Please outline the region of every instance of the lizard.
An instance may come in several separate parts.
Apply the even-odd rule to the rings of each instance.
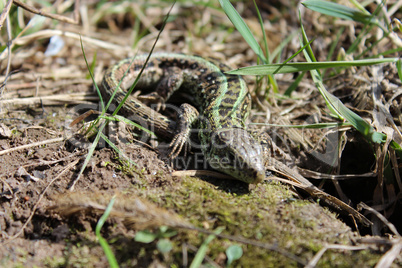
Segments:
[[[198,56],[170,53],[155,53],[149,56],[149,60],[144,67],[148,55],[141,55],[133,58],[127,58],[108,68],[102,80],[101,89],[102,94],[108,99],[114,97],[114,102],[119,103],[123,101],[127,92],[143,68],[143,72],[136,85],[141,88],[155,88],[154,92],[141,97],[145,100],[155,100],[163,104],[179,89],[185,91],[190,95],[195,106],[188,103],[181,104],[177,117],[177,123],[146,105],[138,98],[130,96],[122,107],[123,113],[135,116],[135,121],[152,128],[157,136],[170,140],[171,152],[168,156],[176,158],[189,141],[191,129],[196,127],[201,146],[201,150],[211,167],[236,179],[251,184],[257,184],[265,179],[266,171],[269,170],[289,179],[279,180],[300,188],[337,210],[342,210],[353,216],[365,225],[372,224],[366,217],[340,200],[320,190],[297,172],[270,156],[270,141],[268,135],[262,135],[256,139],[246,128],[246,120],[250,114],[251,104],[251,97],[246,84],[241,76],[226,74],[230,67],[214,59],[205,59]]]
[[[193,105],[186,103],[181,104],[176,123],[151,108],[135,97],[130,97],[122,107],[124,114],[136,114],[136,120],[154,129],[156,135],[166,139],[171,139],[171,158],[176,158],[188,142],[192,129],[199,129],[198,136],[202,153],[210,166],[243,182],[256,184],[265,178],[265,171],[263,163],[263,148],[246,129],[245,122],[250,113],[251,99],[246,83],[241,76],[224,74],[230,67],[213,59],[205,59],[201,57],[169,53],[155,53],[150,56],[147,65],[143,66],[147,57],[143,54],[132,59],[125,59],[112,66],[106,71],[102,83],[102,93],[108,100],[116,92],[114,100],[118,103],[122,101],[127,92],[139,74],[140,70],[144,67],[144,71],[137,84],[138,88],[156,88],[154,92],[143,98],[158,100],[163,103],[167,101],[176,90],[182,90],[192,96]]]

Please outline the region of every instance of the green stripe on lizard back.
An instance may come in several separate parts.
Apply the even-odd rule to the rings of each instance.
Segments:
[[[156,134],[169,139],[175,137],[172,143],[179,144],[178,151],[180,151],[189,134],[184,130],[179,128],[184,125],[189,127],[201,129],[199,135],[202,151],[211,167],[231,175],[240,180],[251,183],[260,181],[264,177],[262,164],[261,147],[248,133],[245,129],[245,121],[249,115],[251,99],[245,82],[240,76],[223,74],[230,68],[216,60],[180,54],[162,53],[154,53],[150,58],[137,85],[137,89],[150,88],[155,88],[159,97],[165,101],[171,96],[174,90],[180,89],[188,94],[198,113],[191,113],[191,109],[185,109],[182,124],[177,124],[163,115],[153,110],[134,97],[128,99],[122,109],[127,114],[135,114],[150,126],[154,126]],[[120,103],[125,94],[135,80],[144,64],[147,56],[142,54],[134,59],[126,59],[109,68],[102,83],[104,95],[109,98],[121,80],[121,85],[116,95],[115,100]],[[182,108],[188,108],[189,105]]]

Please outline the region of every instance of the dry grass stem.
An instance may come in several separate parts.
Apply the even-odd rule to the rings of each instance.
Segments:
[[[361,178],[370,177],[376,177],[378,173],[373,172],[369,172],[361,174],[348,174],[334,175],[317,172],[314,171],[301,168],[298,167],[297,169],[300,174],[310,179],[322,180],[324,179],[341,181],[339,180],[345,180]]]
[[[177,214],[158,207],[147,201],[131,195],[129,199],[123,195],[119,195],[116,200],[113,206],[113,209],[110,215],[112,217],[122,218],[125,224],[130,228],[135,230],[152,229],[162,226],[167,226],[177,228],[193,228],[195,227],[179,217]],[[68,216],[81,211],[87,211],[96,212],[100,214],[104,213],[109,201],[107,197],[100,193],[91,194],[75,192],[70,194],[60,196],[56,198],[56,205],[48,209],[54,210],[63,215]]]
[[[84,46],[96,47],[108,50],[112,53],[120,57],[132,51],[130,47],[126,46],[121,46],[104,41],[81,35],[77,33],[62,31],[63,30],[46,29],[48,30],[43,30],[24,36],[16,38],[13,42],[11,46],[18,45],[22,46],[25,45],[30,44],[36,40],[47,39],[53,36],[59,36],[63,37],[70,38],[77,40],[77,46],[79,43],[80,39],[82,39]],[[0,60],[4,60],[7,57],[8,53],[2,53],[0,56]]]
[[[94,93],[85,92],[81,93],[61,94],[50,96],[35,97],[25,98],[17,98],[1,100],[0,103],[0,107],[13,107],[33,105],[67,105],[82,104],[86,103],[87,104],[91,104],[95,101],[99,100],[98,95]]]
[[[214,171],[206,170],[187,170],[183,171],[173,171],[171,175],[175,177],[184,177],[188,176],[195,177],[204,176],[208,176],[219,179],[226,179],[233,180],[234,178],[230,176]]]
[[[366,245],[351,246],[341,245],[326,245],[315,254],[315,255],[309,262],[305,267],[306,268],[312,268],[316,267],[319,261],[325,252],[329,249],[342,250],[347,251],[347,250],[351,251],[358,250],[363,250],[368,248],[370,246]]]
[[[393,239],[392,242],[393,244],[390,250],[389,250],[381,257],[380,261],[376,264],[375,268],[389,268],[395,260],[396,259],[401,257],[402,247],[402,238],[400,237],[397,239]]]
[[[80,0],[75,0],[74,10],[73,15],[73,19],[61,15],[55,14],[53,14],[37,9],[18,0],[13,0],[14,4],[34,14],[35,14],[47,17],[53,19],[68,23],[74,24],[78,24],[79,22],[79,12],[78,14]]]
[[[8,0],[4,6],[4,7],[0,15],[0,31],[2,27],[4,22],[6,19],[8,15],[13,2],[13,0]]]
[[[0,151],[0,156],[3,155],[13,152],[22,150],[38,146],[46,145],[48,144],[60,142],[64,141],[65,138],[61,137],[57,138],[42,141],[28,144],[12,148]]]
[[[358,207],[361,208],[365,209],[369,211],[378,217],[383,223],[387,225],[387,226],[396,236],[401,237],[394,225],[387,220],[383,215],[374,209],[368,206],[362,202],[360,203],[359,203]]]

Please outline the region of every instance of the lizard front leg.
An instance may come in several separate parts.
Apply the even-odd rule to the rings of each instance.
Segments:
[[[156,104],[155,111],[165,110],[165,104],[172,94],[180,88],[184,81],[183,73],[181,69],[176,67],[170,67],[164,71],[163,77],[158,83],[156,87],[155,91],[148,94],[143,95],[139,95],[137,98],[141,101],[145,103],[149,106],[152,104]]]
[[[199,113],[196,108],[189,104],[185,103],[180,106],[180,110],[177,117],[178,120],[176,130],[176,134],[169,146],[173,148],[169,155],[172,159],[176,158],[180,153],[184,145],[186,153],[190,148],[188,147],[190,146],[189,139],[191,128],[198,117]]]

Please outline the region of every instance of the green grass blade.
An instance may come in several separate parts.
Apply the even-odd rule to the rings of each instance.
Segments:
[[[270,57],[270,52],[268,46],[268,39],[265,31],[264,26],[263,20],[255,0],[253,0],[254,5],[257,13],[260,25],[261,31],[263,35],[264,48],[267,61],[267,62],[264,63],[271,63],[272,59]],[[277,82],[274,76],[272,75],[268,75],[268,81],[272,86],[273,91],[277,93],[279,90]]]
[[[294,90],[296,90],[299,84],[303,78],[306,72],[304,71],[305,72],[301,72],[297,77],[293,83],[292,81],[292,83],[286,90],[284,94],[284,95],[289,97]]]
[[[256,125],[272,127],[292,128],[303,129],[317,129],[330,128],[339,127],[350,126],[350,124],[348,123],[335,122],[332,122],[328,123],[317,123],[313,124],[293,125],[285,125],[275,124],[257,123],[253,123],[250,125]]]
[[[328,107],[332,113],[340,119],[344,119],[346,120],[363,135],[365,136],[367,140],[377,143],[385,142],[386,136],[383,134],[375,131],[373,127],[363,119],[345,106],[340,100],[333,95],[327,91],[322,81],[321,74],[316,70],[311,70],[311,75],[320,93],[324,98]],[[311,56],[313,56],[312,51],[309,45],[304,52],[304,54],[308,62],[316,61]],[[303,26],[301,26],[302,34],[302,45],[308,43],[308,39]]]
[[[318,69],[322,69],[340,67],[366,66],[371,65],[377,64],[390,63],[398,61],[398,58],[384,58],[380,59],[369,59],[350,61],[338,61],[316,62],[304,62],[288,63],[272,64],[253,66],[240,68],[235,70],[228,71],[227,74],[248,75],[265,75],[281,73],[289,73],[305,71],[309,71]]]
[[[126,124],[136,128],[147,133],[148,134],[153,137],[157,137],[155,133],[144,127],[124,117],[119,115],[114,115],[116,116],[99,116],[99,118],[102,118],[111,121],[120,121],[125,123]]]
[[[369,14],[371,13],[367,11],[362,4],[361,4],[355,0],[349,0],[351,4],[352,4],[357,8],[364,13]]]
[[[217,236],[213,235],[209,235],[205,240],[202,245],[201,245],[190,266],[190,268],[197,268],[201,266],[203,260],[204,260],[206,253],[208,249],[208,244]],[[215,232],[215,234],[220,234],[224,229],[224,227],[218,227]]]
[[[106,126],[107,122],[104,122],[100,127],[98,132],[93,142],[90,147],[87,155],[79,173],[78,173],[77,177],[74,181],[70,189],[74,188],[75,184],[80,178],[82,174],[89,162],[93,154],[100,139],[100,134]],[[94,84],[100,99],[100,102],[102,106],[102,115],[104,114],[106,110],[104,104],[102,96],[98,87],[96,83],[92,72],[87,60],[85,52],[83,45],[81,35],[80,37],[80,42],[81,48],[86,65],[91,78],[93,83]],[[93,128],[98,122],[99,122],[97,118],[91,125],[87,131],[88,134]]]
[[[402,83],[402,60],[400,59],[399,59],[396,64],[398,74],[399,78],[401,81]]]
[[[112,142],[101,132],[99,132],[101,137],[112,147],[112,149],[116,151],[119,155],[120,156],[124,157],[127,161],[136,167],[137,167],[137,164],[134,162],[127,156]]]
[[[295,53],[289,58],[282,63],[282,64],[286,64],[294,58],[303,51],[304,51],[305,48],[310,45],[313,41],[314,40],[310,41],[310,42],[306,44]]]
[[[375,28],[375,25],[368,25],[370,26],[365,26],[348,49],[345,53],[350,54],[357,52],[360,45],[363,39],[365,39],[370,32]],[[380,41],[388,36],[391,32],[384,32],[383,36],[377,40],[376,40],[367,47],[366,47],[364,51],[355,57],[357,59],[361,58],[364,55],[368,52],[371,52],[373,49],[373,47],[377,46]]]
[[[265,52],[267,61],[266,62],[266,63],[270,63],[271,61],[270,56],[270,52],[268,48],[268,39],[266,35],[266,33],[264,29],[264,24],[262,18],[262,17],[259,10],[255,0],[253,0],[254,5],[257,13],[260,25],[261,31],[263,35],[263,39]]]
[[[305,7],[317,12],[327,15],[347,20],[350,20],[363,23],[364,24],[374,24],[378,25],[379,23],[377,19],[373,18],[372,15],[357,9],[355,9],[342,5],[332,2],[325,1],[321,0],[308,0],[301,2]]]
[[[383,52],[377,54],[377,56],[386,56],[390,54],[393,54],[402,52],[402,47],[397,47],[399,48],[390,49]]]
[[[109,216],[116,198],[116,196],[113,196],[106,209],[104,213],[97,223],[96,230],[95,229],[96,236],[104,251],[109,263],[110,267],[115,268],[119,267],[119,266],[115,257],[111,249],[106,240],[101,236],[100,231],[105,222]]]
[[[232,23],[240,33],[259,58],[265,63],[269,63],[264,55],[260,46],[254,37],[249,28],[237,11],[228,0],[219,0],[219,2],[223,9],[226,14]]]
[[[394,149],[397,154],[398,154],[399,158],[402,158],[402,148],[400,144],[399,144],[393,140],[392,140],[390,144],[393,149]]]
[[[70,189],[72,189],[77,181],[79,180],[82,174],[89,162],[93,154],[100,139],[101,134],[103,130],[107,123],[105,121],[100,127],[96,136],[90,147],[87,155],[80,171],[78,175]]]
[[[375,26],[376,25],[365,25],[362,30],[359,34],[355,39],[348,49],[347,48],[346,54],[350,54],[354,53],[358,51],[359,45],[362,41],[363,38],[366,38],[368,32],[371,32]],[[357,57],[361,57],[360,55]]]
[[[95,73],[94,72],[96,66],[97,60],[96,62],[97,58],[97,50],[95,50],[92,61],[90,67],[90,69],[89,69],[91,73]],[[86,77],[86,79],[89,79],[90,77],[89,73]],[[87,67],[88,69],[88,66]]]
[[[92,69],[89,65],[87,60],[81,36],[80,37],[80,42],[81,48],[86,66],[92,81],[95,86],[96,90],[100,100],[100,102],[102,106],[102,111],[106,110],[105,109],[105,108],[102,96],[96,83],[93,74]],[[95,62],[95,59],[94,60]]]
[[[287,35],[287,36],[273,51],[270,59],[273,61],[283,50],[293,39],[298,33],[298,31],[294,31]],[[278,56],[278,61],[280,60]],[[273,62],[268,62],[271,63]]]
[[[127,99],[129,97],[136,86],[153,52],[157,42],[159,40],[160,36],[163,31],[166,24],[169,18],[170,13],[175,3],[175,1],[165,17],[160,30],[155,40],[141,70],[140,71],[133,84],[127,92],[125,96],[113,113],[113,115],[116,115],[121,108],[123,106]],[[121,80],[119,84],[118,89],[120,86]]]
[[[328,62],[332,57],[338,44],[339,44],[340,39],[345,29],[345,27],[343,26],[338,29],[335,39],[332,43],[330,47],[328,53],[327,58]]]

